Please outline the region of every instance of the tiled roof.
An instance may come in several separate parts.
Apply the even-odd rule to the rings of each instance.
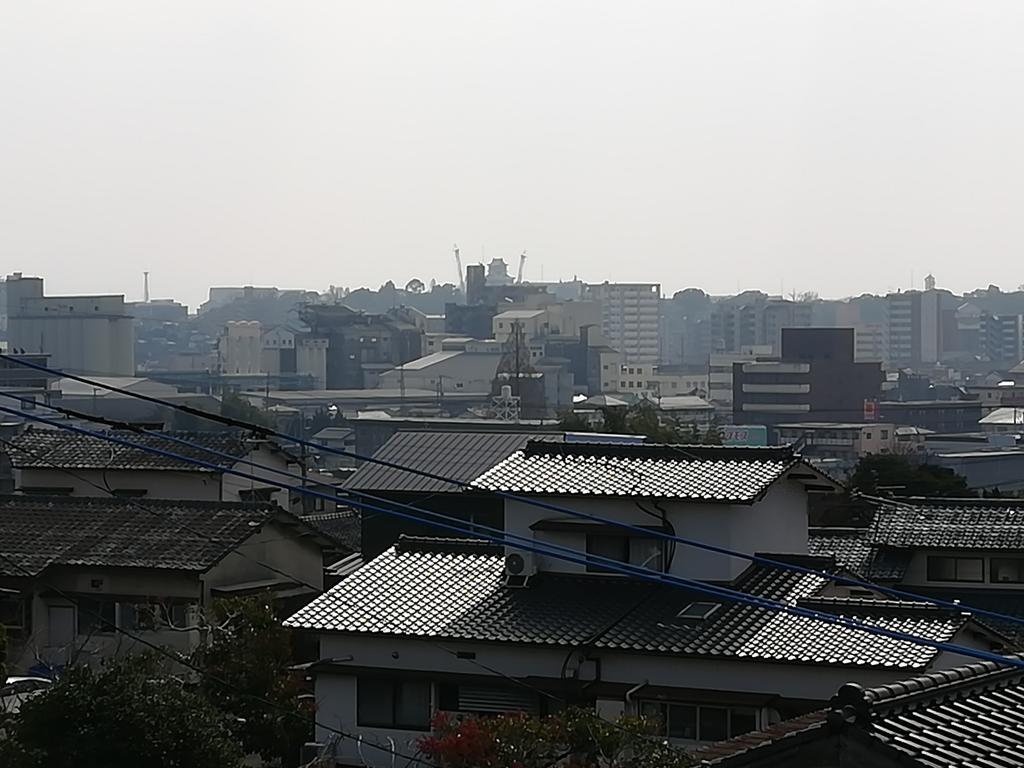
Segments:
[[[741,758],[756,750],[782,749],[816,736],[827,726],[828,709],[821,709],[787,720],[776,723],[761,731],[750,732],[726,741],[718,742],[701,748],[694,756],[699,759],[698,765],[716,765],[728,762],[729,758]]]
[[[642,652],[768,660],[783,662],[915,669],[925,667],[937,652],[921,645],[748,605],[724,603],[699,625],[685,624],[675,615],[692,602],[710,600],[703,594],[623,577],[542,573],[532,578],[526,588],[505,588],[503,558],[489,553],[481,542],[404,538],[397,544],[287,620],[289,626],[329,632],[363,633],[562,646],[573,646],[598,636],[596,647]],[[880,626],[942,641],[950,640],[968,619],[929,607],[885,601],[836,602],[832,612]],[[794,602],[815,597],[827,583],[826,578],[754,566],[737,579],[735,589],[779,601]],[[835,567],[832,559],[804,557],[797,561],[818,568]]]
[[[154,500],[130,500],[84,497],[41,497],[13,495],[0,498],[0,575],[17,576],[36,575],[50,565],[160,568],[199,571],[205,570],[276,515],[288,514],[273,504]]]
[[[36,427],[29,427],[20,435],[10,441],[9,453],[14,467],[20,469],[47,469],[57,467],[68,469],[158,470],[172,470],[196,472],[211,471],[182,459],[161,456],[139,448],[129,447],[96,437],[61,430]],[[235,463],[202,450],[150,435],[127,431],[111,430],[109,434],[130,442],[223,467],[230,467]],[[213,432],[170,432],[164,434],[190,441],[204,448],[218,451],[241,458],[250,453],[242,432],[229,431]]]
[[[857,764],[869,765],[873,756],[883,763],[932,768],[1017,768],[1024,765],[1024,671],[989,661],[931,673],[869,690],[853,683],[843,686],[832,699],[829,710],[812,713],[772,726],[768,729],[707,747],[698,754],[702,765],[733,766],[747,765],[806,764],[799,752],[802,745],[814,740],[850,734],[857,736],[855,750],[849,756],[842,754],[849,742],[841,741],[830,750],[840,762],[855,756]],[[808,757],[820,755],[820,750],[809,749]]]
[[[666,498],[735,503],[753,503],[775,482],[801,462],[788,449],[584,443],[576,444],[531,443],[473,481],[475,487],[487,490],[526,494],[616,496]]]
[[[403,431],[395,434],[374,454],[374,458],[462,482],[467,483],[523,447],[532,440],[562,440],[561,434],[542,435],[520,432],[492,432]],[[457,492],[463,490],[460,486],[367,461],[347,482],[346,489],[370,492],[411,492],[422,493]]]
[[[815,555],[833,556],[839,566],[857,574],[866,573],[874,557],[874,547],[866,528],[810,528],[808,538],[808,552]]]
[[[300,519],[320,532],[344,545],[353,552],[358,552],[361,546],[361,516],[356,510],[346,509],[333,512],[317,513],[304,516]]]
[[[883,506],[877,510],[871,529],[871,540],[886,547],[901,548],[968,549],[1024,550],[1024,500],[956,500],[931,503],[897,504]]]
[[[808,551],[813,555],[834,556],[839,566],[866,580],[875,581],[897,581],[902,580],[913,554],[911,551],[903,549],[890,549],[875,543],[872,539],[871,530],[866,528],[813,528],[809,530]]]

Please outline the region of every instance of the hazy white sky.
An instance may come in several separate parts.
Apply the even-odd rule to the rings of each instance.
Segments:
[[[1024,8],[1020,0],[613,1],[592,0],[227,1],[0,0],[0,270],[42,274],[51,291],[106,291],[141,296],[142,270],[150,270],[154,294],[199,302],[210,284],[266,284],[310,288],[456,278],[450,247],[458,241],[468,261],[528,252],[527,277],[662,281],[667,292],[695,284],[711,291],[816,289],[826,296],[903,287],[933,270],[942,286],[963,290],[994,282],[1008,289],[1024,281]]]

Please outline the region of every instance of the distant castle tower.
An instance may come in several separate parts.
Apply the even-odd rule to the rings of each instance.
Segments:
[[[936,286],[936,279],[932,274],[928,274],[925,278],[924,283],[926,291],[931,291],[935,290]]]

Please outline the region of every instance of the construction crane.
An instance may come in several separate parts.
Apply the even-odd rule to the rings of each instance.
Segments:
[[[465,279],[463,268],[461,260],[459,246],[458,248],[457,244],[453,246],[454,254],[458,272],[459,286],[463,294],[466,292]]]
[[[526,259],[526,252],[525,250],[520,254],[517,275],[515,282],[517,284],[521,284],[523,279],[524,266]]]

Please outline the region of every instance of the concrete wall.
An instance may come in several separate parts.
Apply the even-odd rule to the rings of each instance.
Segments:
[[[868,688],[909,677],[907,670],[859,669],[820,665],[789,665],[780,663],[682,657],[647,654],[596,652],[590,658],[600,657],[600,665],[588,664],[581,679],[594,680],[593,671],[600,670],[600,681],[628,688],[645,683],[663,688],[679,688],[678,702],[711,703],[711,697],[702,700],[700,691],[736,693],[738,699],[763,700],[768,697],[826,703],[841,685],[853,680]],[[545,679],[560,687],[566,649],[463,642],[435,642],[403,638],[343,636],[321,636],[321,657],[340,660],[343,665],[393,674],[399,670],[438,682],[451,681],[455,675],[481,675],[494,678],[494,685],[505,685],[508,678]],[[336,742],[334,756],[373,766],[390,766],[392,757],[387,751],[372,748],[372,743],[412,755],[423,732],[392,729],[359,727],[357,716],[357,671],[319,674],[316,681],[317,716],[320,723],[359,735],[364,741],[361,757],[354,740],[346,739]],[[944,669],[968,663],[964,656],[939,654],[930,669]],[[331,732],[318,726],[316,736],[318,743],[329,743]],[[778,720],[769,704],[762,713],[763,722]],[[461,659],[455,654],[468,651],[477,654],[473,660]],[[955,642],[978,648],[970,638],[960,637]],[[644,698],[641,688],[635,698]]]
[[[50,367],[89,374],[131,376],[135,374],[134,351],[134,328],[132,318],[126,314],[123,296],[85,296],[81,297],[50,297],[23,299],[18,309],[9,308],[8,331],[10,348],[23,348],[27,351],[50,353]]]
[[[294,485],[301,484],[298,479],[275,473],[271,470],[285,471],[299,475],[299,467],[289,465],[285,457],[278,451],[272,451],[265,445],[260,445],[252,450],[245,458],[234,465],[233,469],[245,474],[256,476],[252,478],[225,473],[221,480],[222,488],[220,501],[242,501],[243,492],[264,488],[274,488],[270,498],[286,510],[290,509],[289,491],[272,485],[255,478],[265,478],[274,482]],[[262,466],[251,466],[257,464]]]
[[[782,481],[773,486],[763,500],[753,505],[660,502],[677,535],[749,554],[756,552],[783,553],[807,553],[807,495],[799,483]],[[580,523],[594,522],[544,509],[515,500],[505,500],[506,531],[516,535],[571,548],[582,553],[586,551],[585,532],[567,533],[531,530],[530,526],[541,520],[565,520]],[[749,565],[747,561],[679,545],[669,572],[681,577],[713,581],[734,579]],[[544,501],[588,514],[640,526],[656,524],[658,520],[637,507],[633,500],[568,497],[544,497]],[[538,554],[537,569],[565,572],[585,572],[585,566]],[[658,513],[650,503],[642,502],[648,511]],[[507,552],[516,551],[514,547],[507,547]]]
[[[215,501],[220,500],[221,491],[220,476],[212,472],[201,472],[142,470],[121,471],[117,470],[74,470],[74,475],[53,469],[19,469],[14,471],[17,489],[36,488],[72,489],[71,495],[85,497],[108,497],[108,490],[146,490],[146,498]]]
[[[312,585],[319,590],[323,590],[323,557],[321,547],[309,538],[300,538],[296,531],[278,523],[270,523],[254,533],[236,551],[232,551],[206,573],[203,578],[205,599],[209,600],[209,591],[217,587],[248,582],[286,579],[280,572],[284,572],[298,583]]]

